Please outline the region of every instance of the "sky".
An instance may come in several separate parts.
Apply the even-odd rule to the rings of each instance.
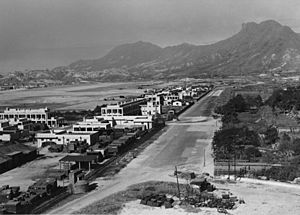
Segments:
[[[294,0],[0,0],[0,72],[16,68],[33,68],[37,65],[53,66],[60,64],[70,63],[78,59],[95,58],[101,57],[109,50],[119,44],[134,42],[141,40],[151,42],[164,47],[185,42],[198,45],[212,43],[226,38],[238,32],[241,28],[242,23],[254,21],[259,22],[269,19],[273,19],[284,25],[289,25],[295,32],[300,32],[300,0]]]

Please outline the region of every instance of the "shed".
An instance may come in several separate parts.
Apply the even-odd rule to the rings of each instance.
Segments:
[[[79,169],[81,169],[87,165],[88,165],[88,169],[91,170],[91,164],[96,163],[98,158],[98,156],[96,155],[68,155],[59,160],[60,165],[60,169],[62,163],[67,163],[69,164],[75,162],[77,164],[78,164]]]

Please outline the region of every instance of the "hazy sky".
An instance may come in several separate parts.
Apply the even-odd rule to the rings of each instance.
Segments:
[[[19,55],[35,49],[49,49],[83,47],[99,47],[106,51],[116,45],[128,42],[134,42],[140,40],[152,42],[163,46],[177,44],[185,42],[200,44],[212,43],[225,38],[239,31],[243,22],[254,21],[258,22],[268,19],[274,19],[290,27],[300,33],[300,0],[0,0],[0,63],[7,59],[13,58],[17,52]],[[100,52],[95,58],[105,54]]]

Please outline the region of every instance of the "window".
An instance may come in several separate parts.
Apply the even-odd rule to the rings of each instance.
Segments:
[[[87,131],[92,131],[92,129],[93,128],[89,127],[88,126]]]

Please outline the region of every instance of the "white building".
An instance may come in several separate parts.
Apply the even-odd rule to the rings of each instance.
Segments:
[[[116,125],[128,125],[128,126],[132,125],[136,125],[143,126],[145,130],[146,129],[152,129],[153,127],[153,116],[99,116],[99,118],[103,118],[102,117],[110,123],[113,128]]]
[[[111,104],[101,108],[101,115],[104,116],[121,116],[136,115],[140,115],[141,111],[140,106],[144,104],[148,101],[144,98],[137,98],[127,101],[119,102],[116,104]]]
[[[176,100],[178,101],[173,101],[172,106],[184,106],[184,102],[180,100]]]
[[[179,96],[178,93],[170,92],[168,94],[164,95],[164,104],[165,106],[169,106],[172,105],[172,102],[178,100],[179,100]]]
[[[57,144],[61,144],[65,145],[71,142],[72,141],[85,141],[87,144],[92,145],[99,141],[99,136],[97,131],[93,131],[88,133],[84,132],[76,132],[61,130],[57,130],[55,131],[51,130],[49,131],[38,133],[36,135],[37,143],[38,147],[42,146],[44,142],[54,142]]]
[[[17,126],[15,125],[10,125],[8,120],[0,120],[0,131],[1,131],[16,130],[17,128]]]
[[[30,109],[12,108],[6,108],[3,113],[0,113],[0,120],[2,119],[11,121],[15,121],[19,119],[27,118],[27,119],[32,121],[35,123],[42,123],[46,124],[50,127],[56,127],[60,126],[63,122],[63,118],[58,118],[50,117],[50,109],[46,108],[34,109],[28,108]]]
[[[32,130],[32,125],[33,127],[34,122],[31,122],[33,121],[26,119],[28,118],[22,118],[20,119],[10,120],[10,124],[12,125],[16,125],[19,130]]]
[[[163,96],[158,94],[155,94],[151,95],[145,95],[145,97],[147,100],[147,104],[139,106],[141,107],[141,111],[142,115],[151,115],[160,114],[162,113],[163,97]]]
[[[85,119],[81,122],[77,122],[77,123],[73,125],[73,131],[76,132],[85,132],[98,131],[102,129],[104,129],[106,130],[111,128],[111,124],[107,121],[106,121],[102,118],[97,118],[95,117],[91,119]]]

